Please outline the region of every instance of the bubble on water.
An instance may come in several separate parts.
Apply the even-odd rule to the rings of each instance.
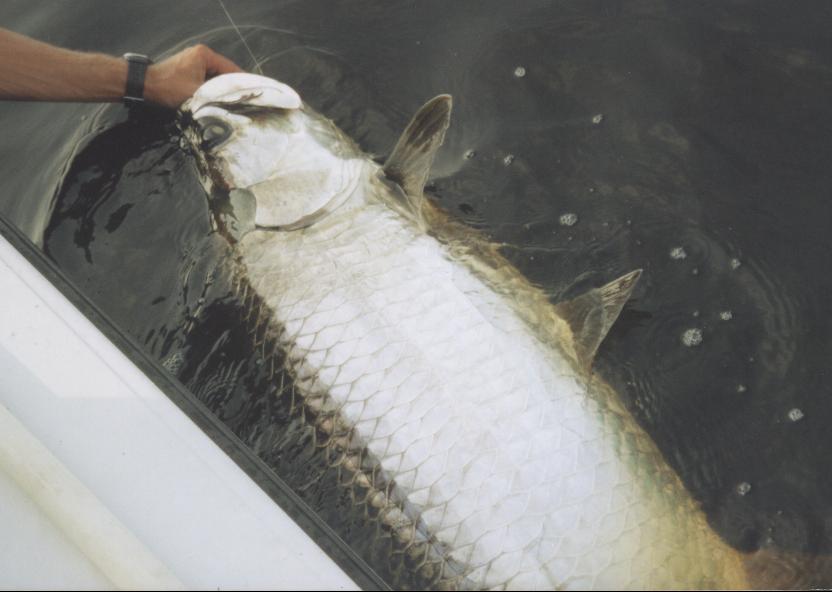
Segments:
[[[724,321],[728,321],[732,319],[733,318],[733,314],[731,310],[724,310],[719,313],[719,318]]]
[[[503,159],[503,163],[506,167],[507,166],[511,165],[515,158],[516,157],[512,154],[507,154]]]
[[[736,392],[739,393],[743,393],[747,391],[747,387],[743,384],[738,384],[736,387]]]
[[[578,219],[577,214],[569,212],[562,214],[559,218],[559,224],[563,226],[572,226],[577,223]]]
[[[684,248],[680,246],[676,247],[673,247],[669,252],[671,259],[678,260],[682,260],[686,258],[687,254]]]
[[[631,219],[627,219],[625,223],[627,226],[631,226],[632,225],[632,221]]]
[[[793,408],[787,413],[788,417],[792,422],[796,422],[801,420],[805,416],[801,409],[797,408]]]
[[[699,275],[699,268],[696,268],[696,267],[691,270],[691,274],[695,276],[698,275]]]
[[[694,318],[698,318],[700,316],[700,312],[699,310],[695,310],[691,313]]]
[[[466,159],[473,159],[476,155],[476,151],[472,149],[470,149],[465,152],[464,157]]]
[[[730,265],[731,269],[737,269],[742,265],[741,261],[737,258],[732,258],[730,261]]]
[[[602,114],[597,114],[592,117],[592,123],[597,125],[601,123],[604,119],[604,115]]]
[[[700,345],[702,342],[703,338],[701,329],[697,328],[691,328],[684,331],[681,338],[683,344],[688,347],[692,347]]]
[[[526,69],[522,66],[517,66],[514,71],[514,76],[518,78],[523,78],[526,74]]]
[[[751,484],[745,481],[740,483],[736,486],[736,491],[738,495],[743,496],[747,495],[751,490]]]

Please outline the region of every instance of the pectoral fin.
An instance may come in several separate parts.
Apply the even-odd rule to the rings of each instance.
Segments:
[[[419,109],[399,139],[384,167],[384,171],[388,178],[398,183],[404,191],[408,206],[417,216],[421,218],[421,205],[424,198],[423,191],[436,153],[444,139],[445,133],[449,126],[452,101],[451,95],[439,95],[429,101]]]
[[[584,367],[589,368],[600,344],[619,315],[623,306],[629,298],[641,274],[641,269],[631,272],[603,286],[591,290],[573,299],[556,305],[556,311],[571,327],[574,337],[574,348],[579,361]]]
[[[216,213],[217,218],[222,224],[226,233],[235,241],[239,241],[244,235],[254,229],[255,223],[256,200],[254,195],[249,191],[244,189],[233,189],[229,192],[228,199]]]

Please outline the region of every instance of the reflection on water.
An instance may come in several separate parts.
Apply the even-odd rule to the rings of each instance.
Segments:
[[[832,484],[825,469],[832,438],[827,426],[832,414],[825,365],[830,354],[826,231],[830,220],[828,98],[832,89],[832,50],[823,42],[830,9],[822,2],[795,12],[773,2],[735,2],[689,5],[655,2],[476,7],[427,3],[411,7],[392,5],[326,5],[333,24],[322,24],[318,4],[229,6],[264,72],[287,82],[373,154],[383,159],[417,105],[442,91],[455,95],[455,117],[429,189],[444,208],[501,243],[512,262],[559,301],[637,267],[646,270],[633,298],[602,347],[596,367],[615,387],[703,507],[714,530],[742,551],[766,550],[804,572],[803,585],[830,585],[821,568],[794,559],[832,553]],[[43,237],[48,254],[108,313],[135,336],[312,505],[385,576],[403,583],[347,494],[313,454],[303,424],[274,395],[248,333],[244,309],[234,298],[220,266],[225,246],[212,234],[205,201],[169,114],[149,114],[127,122],[120,107],[108,107],[87,119],[66,121],[59,133],[88,133],[60,183],[53,214]],[[251,67],[247,52],[220,14],[177,31],[172,24],[152,42],[161,51],[192,35]],[[60,171],[67,152],[44,151],[47,168]],[[15,188],[30,164],[13,171],[13,155],[5,166]],[[21,190],[35,212],[44,199]],[[0,116],[10,120],[17,107],[3,104]]]

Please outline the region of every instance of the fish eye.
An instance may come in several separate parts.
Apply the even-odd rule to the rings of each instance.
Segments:
[[[204,118],[200,123],[201,145],[202,149],[209,150],[217,147],[230,137],[232,130],[230,126],[225,122],[217,118]]]

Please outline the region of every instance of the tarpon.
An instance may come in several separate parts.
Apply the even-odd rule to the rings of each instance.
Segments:
[[[257,313],[292,377],[295,401],[355,493],[419,575],[436,587],[487,589],[747,588],[758,584],[743,555],[722,541],[650,438],[625,409],[613,389],[591,370],[593,356],[636,285],[640,271],[633,271],[573,299],[556,304],[518,272],[483,235],[453,220],[422,193],[435,155],[449,125],[452,99],[444,94],[429,101],[415,115],[382,167],[331,122],[304,103],[295,90],[278,81],[250,74],[229,74],[207,81],[182,107],[182,122],[221,232],[233,245],[243,288],[260,303]]]

